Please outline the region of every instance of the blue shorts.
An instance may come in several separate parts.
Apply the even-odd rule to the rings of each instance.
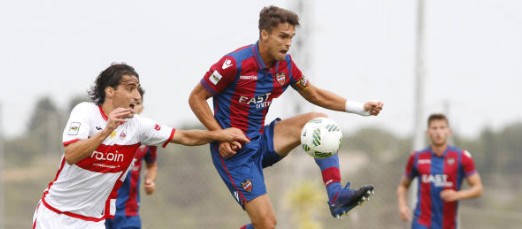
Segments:
[[[246,144],[236,155],[228,159],[221,157],[219,153],[219,147],[218,143],[212,143],[211,148],[213,164],[221,177],[238,203],[244,208],[244,203],[250,201],[259,196],[266,194],[266,188],[262,169],[272,165],[282,159],[275,151],[273,140],[275,123],[281,120],[276,119],[264,127],[264,133],[259,136],[252,139],[250,143]]]
[[[139,216],[140,215],[136,216],[115,215],[113,219],[106,219],[105,223],[106,229],[140,229],[141,227],[141,221]]]

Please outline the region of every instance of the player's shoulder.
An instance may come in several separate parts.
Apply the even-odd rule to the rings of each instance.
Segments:
[[[228,58],[232,60],[233,61],[241,61],[248,58],[253,56],[254,54],[254,44],[250,44],[241,47],[225,55],[223,58]]]
[[[468,158],[472,158],[472,154],[467,150],[463,149],[465,150],[461,150],[461,151],[463,155],[464,156]]]
[[[424,148],[420,150],[413,151],[411,155],[416,156],[422,155],[425,154],[429,154],[431,153],[430,148],[431,147],[428,147]]]
[[[92,111],[98,109],[99,109],[97,105],[91,102],[81,102],[74,106],[73,111],[77,111],[86,112]]]

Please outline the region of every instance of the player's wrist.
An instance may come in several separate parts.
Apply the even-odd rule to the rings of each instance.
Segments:
[[[363,116],[370,116],[370,112],[366,111],[364,103],[359,102],[350,100],[346,100],[345,107],[345,111],[348,113],[352,113],[357,114]]]

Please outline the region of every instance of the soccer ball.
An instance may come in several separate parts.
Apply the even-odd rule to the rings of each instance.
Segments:
[[[341,130],[337,124],[332,120],[328,118],[321,117],[310,120],[306,123],[301,132],[301,143],[303,148],[306,153],[316,158],[320,159],[329,157],[337,153],[342,140],[343,135]]]

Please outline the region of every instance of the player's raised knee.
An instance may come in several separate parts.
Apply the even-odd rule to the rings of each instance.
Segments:
[[[328,117],[327,114],[320,112],[310,112],[306,114],[307,118],[307,120],[309,120],[320,117]]]

